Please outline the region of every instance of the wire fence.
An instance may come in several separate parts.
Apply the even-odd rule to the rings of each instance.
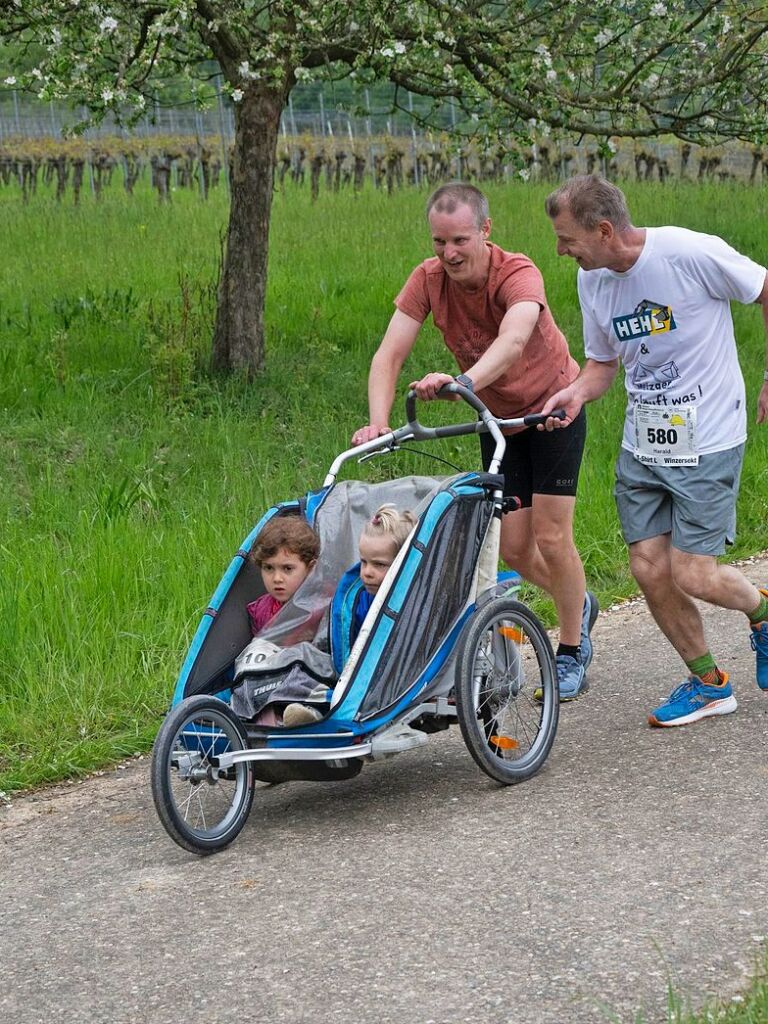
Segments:
[[[349,185],[359,190],[366,179],[389,191],[404,185],[423,185],[458,178],[481,181],[504,181],[513,176],[550,181],[597,170],[610,177],[641,180],[694,179],[735,180],[757,185],[768,181],[768,153],[755,146],[735,143],[706,148],[663,139],[621,142],[611,157],[600,156],[596,139],[577,140],[540,138],[533,146],[508,150],[498,146],[462,143],[443,132],[423,133],[405,113],[359,117],[338,108],[326,109],[322,92],[315,96],[315,110],[296,109],[290,100],[281,118],[276,174],[279,185],[287,179],[310,186],[315,199],[323,186],[332,191]],[[25,201],[36,192],[39,178],[44,186],[55,185],[58,200],[69,183],[77,203],[82,185],[98,196],[111,181],[116,167],[122,170],[122,183],[128,192],[146,174],[164,200],[176,186],[198,188],[204,196],[222,180],[227,184],[235,128],[232,102],[219,90],[210,109],[198,110],[191,105],[171,107],[155,104],[129,133],[108,117],[99,125],[86,130],[75,145],[64,140],[63,129],[87,117],[87,111],[52,102],[41,103],[14,89],[0,93],[0,185],[20,185]]]
[[[215,101],[205,110],[195,109],[193,105],[166,106],[158,103],[149,106],[146,113],[131,131],[121,128],[109,113],[99,125],[86,129],[82,137],[89,139],[117,136],[147,138],[160,135],[222,135],[230,141],[234,138],[234,113],[231,100],[218,89]],[[333,105],[327,106],[320,92],[315,109],[296,108],[291,98],[281,118],[281,133],[284,137],[308,134],[331,138],[340,136],[356,138],[375,135],[410,136],[417,133],[410,118],[403,112],[372,113],[364,117],[356,116]],[[63,138],[64,131],[76,122],[84,122],[89,118],[86,107],[71,107],[56,101],[42,103],[15,89],[0,90],[0,143],[9,139]]]

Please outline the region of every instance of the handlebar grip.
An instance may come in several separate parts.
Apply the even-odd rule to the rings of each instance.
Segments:
[[[480,415],[490,415],[485,405],[473,392],[454,381],[450,381],[443,385],[435,397],[445,399],[452,394],[457,394]],[[406,416],[409,423],[417,423],[416,416],[416,392],[410,389],[406,397]]]
[[[564,409],[558,409],[546,414],[530,414],[523,417],[525,426],[532,426],[545,423],[550,418],[557,419],[563,421],[566,417],[566,413]]]

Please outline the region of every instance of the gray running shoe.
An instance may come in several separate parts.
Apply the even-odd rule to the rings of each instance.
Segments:
[[[595,595],[587,590],[585,597],[580,640],[581,661],[585,672],[593,659],[593,649],[590,635],[594,624],[599,614],[599,604]]]
[[[585,668],[581,661],[567,654],[556,655],[557,678],[560,702],[573,700],[588,690]]]

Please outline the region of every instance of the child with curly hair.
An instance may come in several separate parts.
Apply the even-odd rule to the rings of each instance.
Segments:
[[[297,591],[317,562],[320,548],[319,537],[303,518],[296,516],[277,516],[266,524],[259,535],[251,552],[250,558],[260,569],[266,593],[246,606],[250,622],[252,636],[256,636],[274,617],[281,608]]]

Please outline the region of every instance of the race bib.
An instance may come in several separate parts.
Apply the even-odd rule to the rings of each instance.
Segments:
[[[655,465],[684,466],[697,465],[699,460],[696,445],[696,408],[692,406],[679,406],[671,410],[665,407],[637,403],[634,407],[635,446],[634,457],[642,463]]]

